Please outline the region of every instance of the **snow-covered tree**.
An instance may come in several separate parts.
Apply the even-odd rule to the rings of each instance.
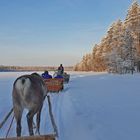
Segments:
[[[132,67],[139,62],[140,62],[140,7],[137,1],[134,1],[128,10],[126,18],[123,23],[121,20],[118,20],[111,25],[106,34],[101,41],[100,44],[96,44],[93,48],[92,52],[88,54],[84,55],[82,61],[76,65],[76,69],[78,70],[91,71],[89,70],[96,71],[102,71],[112,69],[113,72],[122,73],[123,70],[127,62],[127,68],[132,69]],[[128,68],[128,64],[129,62],[129,66]]]

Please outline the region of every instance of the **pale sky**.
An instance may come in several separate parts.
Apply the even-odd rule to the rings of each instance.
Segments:
[[[62,63],[65,66],[69,66],[74,65],[81,60],[84,54],[90,53],[94,45],[94,44],[98,44],[105,34],[106,34],[107,30],[113,22],[119,19],[124,20],[126,16],[128,8],[129,8],[133,0],[0,0],[0,65],[40,66],[57,66]]]

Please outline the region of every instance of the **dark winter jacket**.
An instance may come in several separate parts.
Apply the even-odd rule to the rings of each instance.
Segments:
[[[43,72],[42,76],[44,79],[48,79],[52,78],[52,76],[48,74],[44,73]]]

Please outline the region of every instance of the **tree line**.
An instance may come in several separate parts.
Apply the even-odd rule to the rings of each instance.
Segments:
[[[49,71],[53,71],[57,70],[57,67],[53,66],[8,66],[0,65],[0,72],[9,71],[43,71],[48,70]],[[65,69],[65,71],[69,71],[73,70],[73,67],[71,66],[66,66]]]
[[[124,21],[118,20],[111,25],[108,30],[106,34],[102,39],[100,43],[95,45],[93,48],[91,53],[87,54],[84,55],[81,61],[74,66],[74,70],[79,71],[106,71],[118,73],[123,73],[129,71],[137,70],[140,71],[140,7],[137,1],[134,1],[131,5],[127,12],[127,13],[126,17]]]

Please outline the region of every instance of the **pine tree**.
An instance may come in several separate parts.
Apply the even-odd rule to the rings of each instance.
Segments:
[[[126,64],[124,63],[128,62],[132,65],[128,66],[132,68],[137,62],[140,62],[140,7],[137,1],[134,1],[128,10],[126,18],[124,22],[120,20],[117,21],[112,24],[107,32],[106,36],[101,40],[100,44],[97,44],[94,46],[91,55],[90,53],[83,56],[82,61],[75,66],[76,70],[91,71],[89,70],[97,71],[112,70],[113,72],[122,73],[123,70]]]

